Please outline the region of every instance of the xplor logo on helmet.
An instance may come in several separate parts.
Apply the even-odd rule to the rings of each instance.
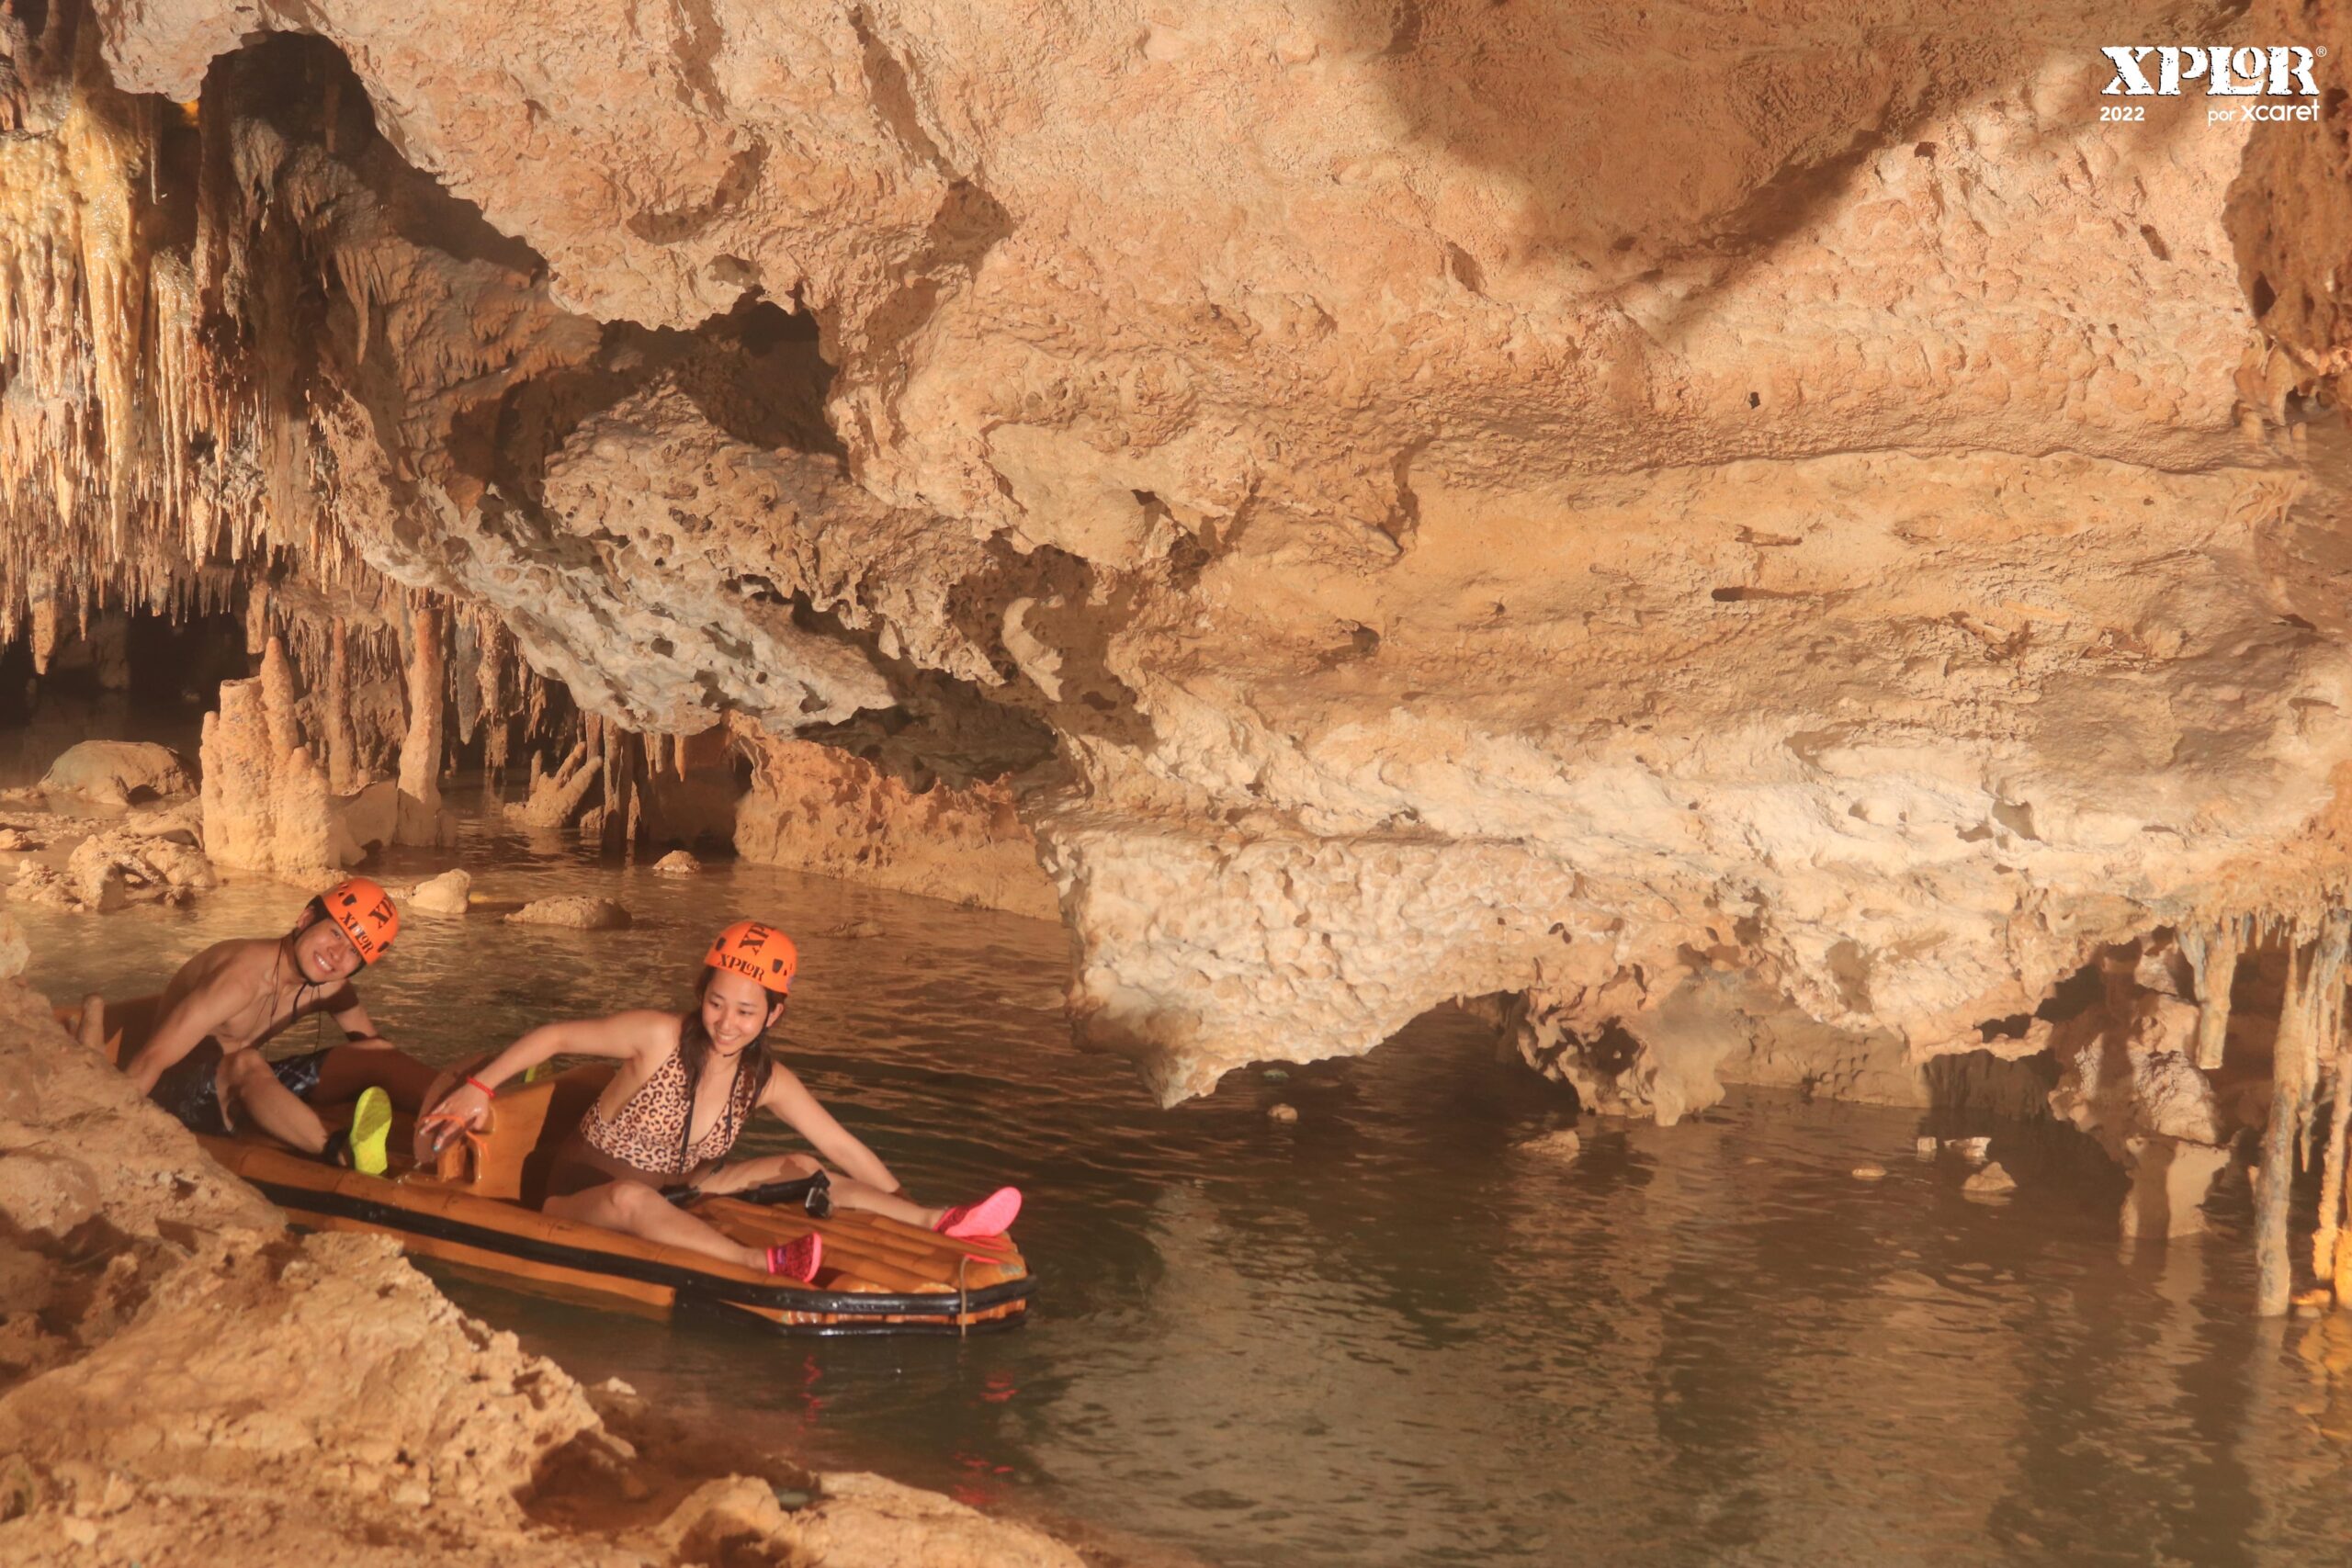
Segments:
[[[2314,63],[2328,53],[2324,46],[2141,46],[2104,47],[2101,51],[2114,71],[2101,93],[2104,97],[2179,97],[2195,83],[2208,98],[2287,98],[2291,102],[2208,103],[2207,123],[2304,120],[2317,122],[2320,91],[2313,75]],[[2110,121],[2144,121],[2146,111],[2143,104],[2102,105],[2099,118]]]

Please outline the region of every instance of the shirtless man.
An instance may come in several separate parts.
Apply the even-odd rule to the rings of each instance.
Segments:
[[[352,1100],[371,1088],[388,1091],[393,1103],[414,1112],[437,1075],[435,1069],[392,1048],[378,1036],[349,980],[360,967],[381,956],[398,932],[399,917],[384,889],[369,879],[354,876],[311,901],[292,931],[281,938],[229,940],[215,944],[185,964],[164,990],[153,1033],[125,1069],[142,1091],[196,1133],[224,1137],[246,1122],[296,1149],[381,1171],[380,1138],[368,1140],[356,1162],[346,1134],[330,1134],[311,1103]],[[331,1013],[347,1043],[271,1063],[259,1048],[302,1017]]]

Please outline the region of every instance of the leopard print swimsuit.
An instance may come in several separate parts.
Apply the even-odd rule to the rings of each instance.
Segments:
[[[673,1051],[616,1113],[607,1118],[596,1105],[589,1108],[549,1173],[550,1196],[616,1179],[636,1179],[657,1185],[685,1179],[725,1156],[740,1136],[756,1099],[760,1075],[750,1070],[749,1052],[739,1060],[722,1112],[690,1147],[686,1145],[692,1099],[681,1054]]]

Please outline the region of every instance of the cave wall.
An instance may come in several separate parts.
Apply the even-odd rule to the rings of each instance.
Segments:
[[[872,753],[895,778],[1011,791],[1076,938],[1078,1018],[1176,1099],[1244,1060],[1361,1051],[1448,997],[1510,992],[1531,1061],[1614,1031],[1653,1053],[1693,977],[1733,971],[1829,1035],[1918,1058],[1982,1045],[1984,1021],[2028,1012],[2101,946],[2216,908],[2319,900],[2338,860],[2329,810],[2352,740],[2335,592],[2339,509],[2245,274],[2246,182],[2277,179],[2243,127],[2098,123],[2099,44],[2148,30],[2146,6],[1652,9],[1294,1],[1170,17],[1127,4],[645,6],[584,0],[522,11],[96,1],[75,78],[4,176],[48,272],[141,288],[155,355],[224,368],[155,385],[220,426],[204,485],[107,396],[80,403],[86,473],[187,525],[483,607],[586,707],[657,734],[730,721]],[[30,382],[73,328],[103,345],[122,311],[56,305],[2,322]],[[94,264],[94,190],[155,231],[140,278]],[[16,485],[11,536],[40,537],[41,506],[101,542],[119,506]],[[2285,21],[2220,6],[2173,19],[2221,39]],[[1703,1104],[1702,1081],[1657,1104],[1657,1063],[1623,1079],[1628,1111]],[[178,158],[195,179],[184,261],[163,198]],[[242,347],[164,330],[191,299]]]

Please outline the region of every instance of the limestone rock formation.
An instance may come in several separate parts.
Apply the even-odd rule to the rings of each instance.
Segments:
[[[267,872],[293,881],[322,881],[333,868],[348,863],[349,844],[337,845],[325,774],[305,746],[296,743],[290,686],[269,673],[284,671],[282,647],[272,640],[263,676],[222,683],[218,709],[205,716],[201,748],[204,840],[208,852],[220,866]]]
[[[91,836],[71,852],[64,874],[69,886],[86,908],[102,912],[133,902],[178,902],[217,883],[207,856],[185,834],[171,837],[149,836],[126,828]]]
[[[390,890],[401,908],[435,915],[454,916],[466,914],[470,907],[471,875],[461,868],[452,869],[404,889]]]
[[[1962,1184],[1962,1191],[1970,1197],[1981,1199],[2000,1197],[2015,1190],[2018,1185],[2016,1180],[1999,1163],[1990,1163],[1968,1177]]]
[[[688,851],[680,850],[669,852],[655,862],[651,868],[657,874],[668,875],[688,875],[697,874],[704,869],[701,863]]]
[[[414,612],[408,683],[409,727],[401,750],[394,842],[426,846],[453,840],[453,828],[440,807],[439,781],[444,745],[443,713],[444,667],[441,647],[441,619],[435,611],[427,606]]]
[[[751,793],[738,807],[734,844],[742,859],[1044,919],[1056,919],[1060,909],[1054,886],[1039,868],[1035,839],[1021,820],[1013,793],[1003,785],[981,784],[959,790],[942,783],[921,794],[860,759],[826,745],[748,739],[756,766]]]
[[[185,903],[198,892],[216,885],[210,863],[187,832],[159,837],[119,827],[82,840],[61,866],[28,860],[20,863],[6,896],[18,902],[43,905],[78,913],[107,913],[136,903]]]
[[[205,715],[202,741],[204,845],[217,865],[268,872],[288,881],[323,882],[335,869],[358,863],[373,849],[392,842],[442,843],[455,840],[454,818],[439,807],[437,784],[427,797],[389,781],[377,781],[346,796],[335,795],[303,734],[290,667],[282,640],[272,635],[266,640],[259,676],[222,683],[218,709]]]
[[[13,916],[0,909],[0,983],[15,981],[23,973],[29,960],[29,950],[21,927]]]
[[[1177,16],[944,3],[647,9],[600,0],[540,14],[316,0],[301,9],[101,0],[17,24],[5,262],[28,306],[0,327],[29,394],[0,410],[23,535],[0,563],[0,604],[53,648],[75,593],[64,560],[153,604],[227,538],[484,612],[589,711],[659,737],[731,721],[857,753],[911,791],[1009,791],[1077,942],[1079,1020],[1176,1099],[1246,1060],[1363,1050],[1449,998],[1511,996],[1519,1047],[1628,1113],[1675,1115],[1741,1063],[1876,1093],[2041,1004],[2101,949],[2214,913],[2315,900],[2348,883],[2327,818],[2352,748],[2339,477],[2301,420],[2344,351],[2327,278],[2340,235],[2271,221],[2288,194],[2340,208],[2331,136],[2203,124],[2192,98],[2125,127],[2097,119],[2102,43],[2145,30],[2144,8],[1692,11],[1257,5]],[[630,783],[589,807],[585,757],[539,810],[631,834]],[[2264,25],[2343,44],[2346,18],[2331,6],[2266,8]],[[1692,1016],[1754,1021],[1713,1060]],[[175,168],[199,170],[192,213],[154,195]]]
[[[505,807],[509,818],[528,828],[551,829],[568,826],[577,820],[603,767],[602,758],[591,756],[585,740],[576,743],[552,774],[541,773],[536,753],[526,800]]]
[[[38,786],[45,793],[70,795],[98,803],[120,805],[137,803],[193,793],[198,787],[183,759],[168,748],[149,742],[90,740],[75,744],[55,761]]]
[[[2048,1051],[2061,1070],[2049,1099],[2053,1113],[2093,1136],[2132,1174],[2132,1186],[2120,1216],[2125,1235],[2175,1236],[2193,1234],[2203,1225],[2199,1207],[2230,1156],[2230,1145],[2240,1130],[2262,1125],[2263,1114],[2242,1094],[2223,1091],[2246,1087],[2243,1059],[2233,1077],[2211,1074],[2199,1065],[2199,1040],[2216,977],[2198,978],[2199,964],[2178,942],[2152,939],[2105,950],[2075,987],[2085,994],[2064,1017],[2034,1021],[2024,1032],[2027,1044]],[[2278,1026],[2276,1008],[2261,1020],[2266,1049]],[[2249,1023],[2249,1010],[2239,1009],[2240,1028]]]
[[[562,896],[531,901],[503,917],[511,922],[582,931],[604,931],[628,929],[633,922],[628,910],[612,900],[588,896]]]

